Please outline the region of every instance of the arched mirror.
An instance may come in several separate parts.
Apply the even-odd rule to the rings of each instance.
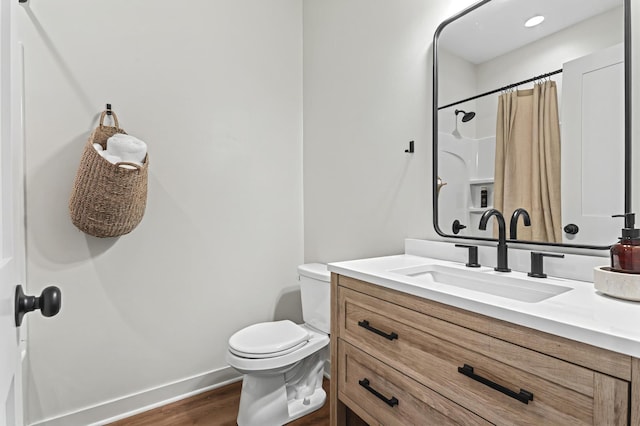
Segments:
[[[484,240],[494,240],[496,230],[490,226],[485,230],[479,230],[479,218],[489,207],[502,211],[507,224],[518,209],[526,209],[532,226],[525,226],[525,213],[516,219],[510,239],[528,243],[602,249],[614,243],[624,222],[612,215],[631,211],[630,79],[630,0],[485,0],[477,3],[441,24],[434,35],[433,121],[433,213],[435,230],[442,236]]]

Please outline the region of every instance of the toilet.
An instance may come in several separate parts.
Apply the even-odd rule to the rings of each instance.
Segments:
[[[322,387],[324,364],[329,359],[330,305],[330,274],[324,264],[313,263],[298,266],[304,325],[287,320],[259,323],[246,327],[231,336],[228,343],[227,361],[229,365],[244,375],[237,422],[238,426],[276,426],[288,423],[322,407],[326,400],[326,394]]]

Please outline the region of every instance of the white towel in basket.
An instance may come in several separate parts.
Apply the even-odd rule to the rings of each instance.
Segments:
[[[107,148],[106,150],[109,155],[119,157],[122,161],[135,163],[142,165],[147,153],[147,147],[146,143],[135,137],[130,135],[120,133],[116,133],[107,140]]]

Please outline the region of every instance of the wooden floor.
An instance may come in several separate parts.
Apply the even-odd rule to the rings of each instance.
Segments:
[[[189,425],[208,426],[235,426],[241,390],[241,381],[227,386],[207,392],[131,417],[109,424],[113,426],[185,426]],[[320,409],[289,424],[291,426],[324,426],[329,425],[329,397],[325,405]],[[329,382],[325,379],[322,386],[329,396]]]

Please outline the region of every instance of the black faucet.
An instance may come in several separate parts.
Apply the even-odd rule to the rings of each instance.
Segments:
[[[517,208],[513,213],[510,222],[510,240],[517,240],[517,222],[520,215],[523,215],[524,226],[531,226],[531,222],[530,217],[527,211],[523,208]]]
[[[497,265],[494,269],[500,272],[512,272],[508,267],[507,247],[506,240],[506,227],[504,217],[500,211],[492,208],[484,212],[480,219],[479,230],[486,230],[487,224],[490,217],[495,215],[498,222],[499,234],[497,249]]]
[[[482,266],[478,263],[478,246],[472,245],[459,244],[455,244],[455,248],[456,247],[468,248],[468,262],[464,265],[467,267],[478,267]]]

